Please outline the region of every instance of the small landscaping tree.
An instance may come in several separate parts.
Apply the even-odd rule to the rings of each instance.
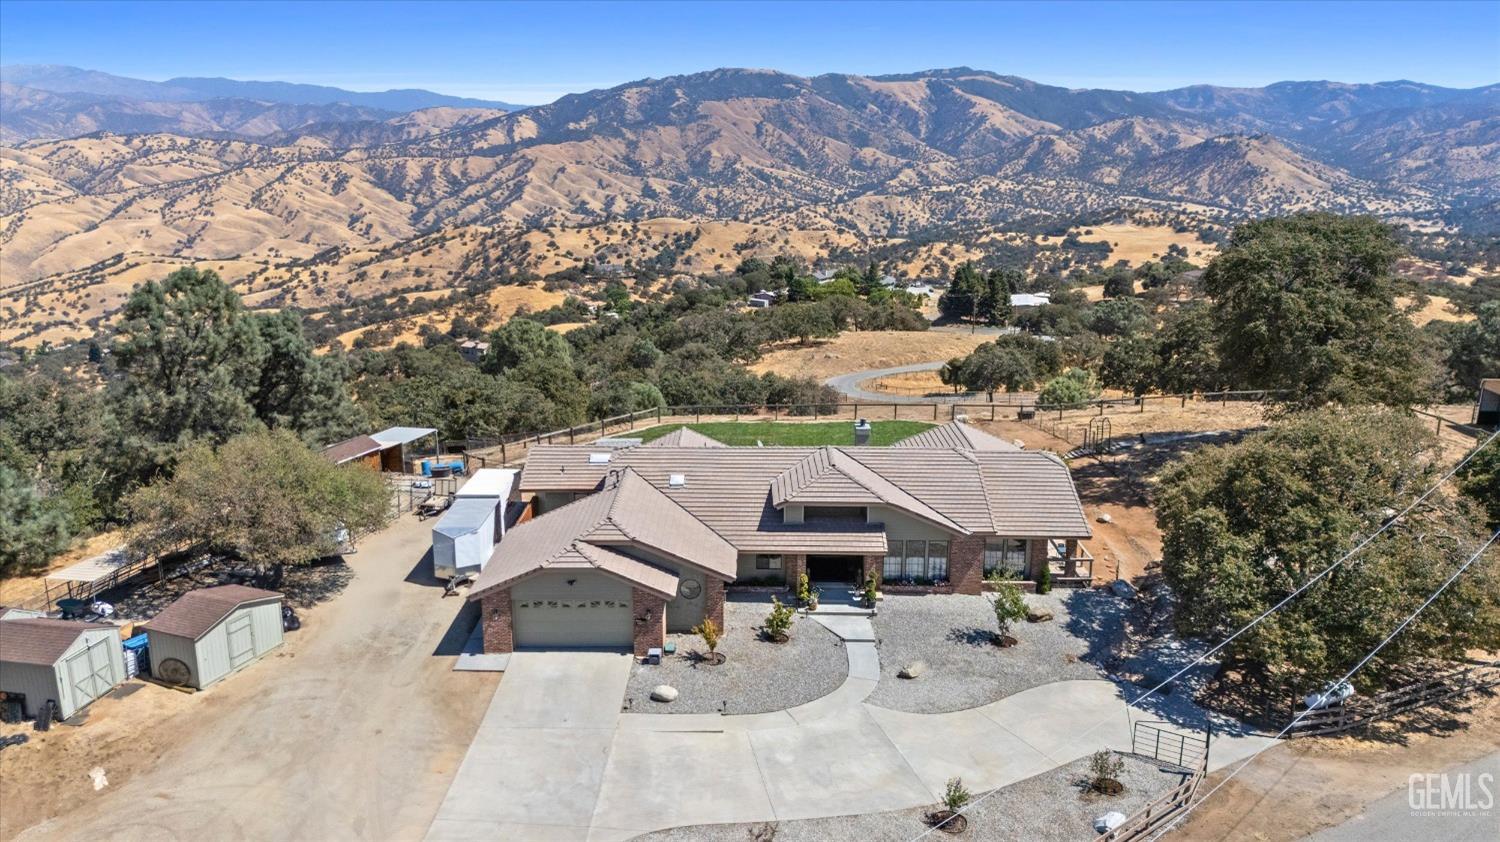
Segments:
[[[878,597],[878,575],[872,571],[865,581],[863,596],[867,607],[873,608],[876,604]]]
[[[812,589],[811,591],[809,576],[805,573],[799,574],[797,585],[796,597],[799,603],[803,605],[811,605],[813,598]]]
[[[1012,584],[1002,582],[996,592],[993,607],[997,625],[995,642],[1000,645],[1006,645],[1011,624],[1026,619],[1026,606],[1019,588]]]
[[[1124,768],[1124,761],[1113,752],[1108,750],[1102,750],[1091,755],[1089,763],[1090,777],[1090,787],[1100,793],[1112,795],[1121,793],[1125,787],[1119,780]]]
[[[961,778],[955,777],[947,780],[943,801],[944,807],[952,813],[957,813],[971,801],[972,795],[964,786]]]
[[[794,617],[794,609],[790,606],[783,604],[774,595],[772,599],[773,605],[770,613],[766,618],[763,629],[767,638],[774,642],[783,642],[789,638],[789,633]]]
[[[691,632],[701,637],[709,651],[709,658],[711,662],[717,663],[720,659],[716,651],[721,635],[720,630],[711,618],[705,617],[700,623],[692,628]]]
[[[1050,564],[1044,562],[1037,577],[1036,588],[1039,594],[1048,594],[1052,588]]]

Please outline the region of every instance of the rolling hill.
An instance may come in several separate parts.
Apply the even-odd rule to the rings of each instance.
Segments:
[[[1001,230],[1017,220],[1102,213],[1114,209],[1182,210],[1222,223],[1249,216],[1309,209],[1367,212],[1437,225],[1500,200],[1500,120],[1493,86],[1464,91],[1409,84],[1286,83],[1255,90],[1198,87],[1157,93],[1065,89],[987,72],[960,68],[881,77],[830,75],[807,78],[772,71],[723,69],[581,93],[517,112],[443,106],[392,116],[363,104],[304,106],[349,109],[328,121],[283,105],[205,115],[196,101],[180,100],[172,117],[219,127],[198,137],[182,132],[98,133],[0,148],[0,306],[64,280],[77,292],[108,274],[90,267],[196,259],[252,262],[272,274],[334,254],[405,253],[436,237],[474,249],[428,276],[427,283],[450,287],[502,256],[540,272],[590,257],[586,238],[540,262],[529,232],[668,218],[699,226],[748,225],[746,239],[702,259],[730,265],[747,248],[777,248],[763,232],[782,231],[823,254],[954,227]],[[321,298],[333,298],[347,279],[330,279]],[[151,112],[130,117],[150,125]]]

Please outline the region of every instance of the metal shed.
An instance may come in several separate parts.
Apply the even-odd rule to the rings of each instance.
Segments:
[[[119,629],[113,625],[59,620],[28,616],[29,612],[8,612],[0,617],[0,693],[23,695],[23,715],[35,717],[46,700],[57,702],[59,718],[67,719],[126,679]]]
[[[225,585],[192,591],[181,596],[146,625],[152,674],[162,680],[203,689],[254,661],[283,642],[281,593],[238,585]]]

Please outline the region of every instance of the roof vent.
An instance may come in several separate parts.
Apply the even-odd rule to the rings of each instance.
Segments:
[[[686,478],[685,474],[675,473],[669,475],[668,486],[672,488],[680,488],[686,486]]]
[[[588,457],[588,464],[608,464],[611,460],[611,454],[607,452],[591,452]]]

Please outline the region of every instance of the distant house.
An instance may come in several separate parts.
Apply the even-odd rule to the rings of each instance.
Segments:
[[[826,283],[832,280],[839,270],[835,269],[823,269],[814,272],[812,277],[820,283]]]
[[[934,291],[934,287],[927,283],[914,283],[906,287],[905,291],[913,295],[922,296],[930,296]]]
[[[777,294],[772,292],[762,290],[749,296],[748,301],[748,306],[752,308],[760,309],[772,307],[777,299]]]
[[[1018,311],[1030,310],[1050,303],[1050,293],[1016,293],[1009,296],[1012,309]]]
[[[889,274],[886,274],[881,277],[880,284],[884,287],[894,289],[902,286],[902,282],[893,275]]]
[[[478,363],[482,357],[486,354],[490,346],[490,343],[477,340],[467,340],[459,344],[458,349],[462,358],[468,362],[473,363]]]

